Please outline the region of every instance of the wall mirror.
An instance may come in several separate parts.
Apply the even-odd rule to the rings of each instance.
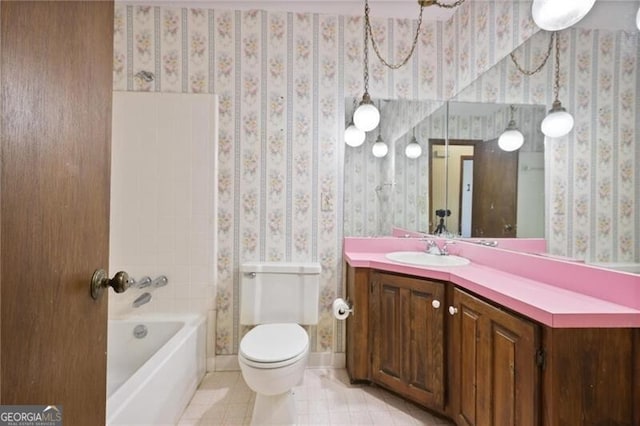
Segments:
[[[345,146],[344,236],[376,236],[389,235],[394,227],[429,233],[444,232],[465,237],[497,238],[502,237],[544,237],[544,163],[544,138],[538,127],[545,115],[545,106],[433,101],[376,100],[382,116],[379,127],[367,133],[364,144],[357,147]],[[512,152],[503,151],[498,145],[498,139],[512,119],[525,138],[522,147]],[[415,138],[423,150],[418,158],[407,158],[406,147]],[[389,147],[385,157],[374,157],[371,146],[379,139]],[[358,100],[346,99],[345,113],[347,126]]]

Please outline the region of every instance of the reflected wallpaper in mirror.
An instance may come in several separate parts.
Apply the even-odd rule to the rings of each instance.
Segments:
[[[466,148],[466,164],[475,151],[480,159],[489,160],[502,152],[497,146],[497,139],[507,126],[510,116],[510,105],[430,101],[383,100],[376,102],[381,112],[380,127],[368,133],[362,147],[345,147],[344,236],[369,236],[390,235],[394,227],[434,234],[439,224],[444,225],[446,231],[455,235],[493,237],[515,236],[522,237],[544,237],[544,139],[538,126],[545,113],[544,106],[517,105],[513,118],[525,138],[524,146],[512,155],[516,162],[514,173],[511,177],[514,218],[506,221],[502,214],[496,214],[496,207],[507,205],[499,188],[492,194],[469,198],[461,189],[466,188],[472,193],[484,186],[494,187],[492,176],[503,182],[501,159],[493,159],[497,165],[488,166],[492,174],[476,176],[475,182],[462,182],[465,175],[462,159]],[[389,147],[389,153],[383,158],[375,158],[370,149],[379,136]],[[415,136],[422,148],[422,155],[416,159],[406,158],[405,148]],[[476,226],[474,232],[472,221],[483,217],[499,224],[500,234],[488,229],[488,225]],[[355,105],[353,99],[347,99],[345,113],[348,123]],[[451,211],[441,224],[435,210]],[[486,168],[483,161],[475,166],[478,172]],[[467,166],[467,179],[474,176]],[[464,147],[464,143],[478,145]]]

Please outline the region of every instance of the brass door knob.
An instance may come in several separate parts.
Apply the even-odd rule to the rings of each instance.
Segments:
[[[91,282],[91,297],[96,300],[102,295],[103,291],[111,286],[116,293],[121,293],[125,291],[129,288],[130,282],[129,276],[125,271],[120,271],[114,275],[114,277],[110,279],[107,274],[103,269],[98,269],[93,274]]]

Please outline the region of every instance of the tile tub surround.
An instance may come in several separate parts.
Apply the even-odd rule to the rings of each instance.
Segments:
[[[525,253],[514,252],[461,241],[450,247],[451,253],[470,259],[472,263],[465,267],[429,268],[395,263],[386,259],[385,253],[402,250],[424,250],[425,242],[418,239],[388,238],[344,238],[344,258],[351,266],[371,268],[448,281],[480,295],[550,327],[640,327],[640,278],[636,275],[602,269],[575,262],[571,262]],[[446,240],[436,239],[441,244]]]

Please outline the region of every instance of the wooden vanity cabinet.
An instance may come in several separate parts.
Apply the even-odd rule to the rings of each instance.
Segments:
[[[352,382],[374,382],[427,408],[452,418],[457,426],[639,426],[640,420],[640,328],[552,328],[530,320],[448,283],[362,268],[347,266],[347,294],[355,311],[347,320],[346,367]]]
[[[545,363],[542,374],[542,387],[541,426],[565,425],[579,425],[636,426],[640,425],[640,329],[620,328],[556,328],[542,327],[542,345],[545,351]]]
[[[353,312],[346,320],[346,368],[351,382],[356,383],[370,380],[370,368],[371,360],[369,348],[369,296],[370,292],[369,277],[369,268],[354,268],[346,263],[346,295],[348,299],[352,304]]]
[[[451,350],[449,367],[452,379],[450,396],[452,413],[456,424],[468,426],[500,426],[504,425],[529,426],[538,425],[540,367],[536,357],[539,346],[540,328],[537,324],[505,311],[452,286],[452,303],[449,308],[451,319]]]
[[[376,271],[372,271],[370,275],[371,288],[370,307],[371,379],[374,382],[427,407],[442,411],[444,404],[444,309],[445,283]]]

